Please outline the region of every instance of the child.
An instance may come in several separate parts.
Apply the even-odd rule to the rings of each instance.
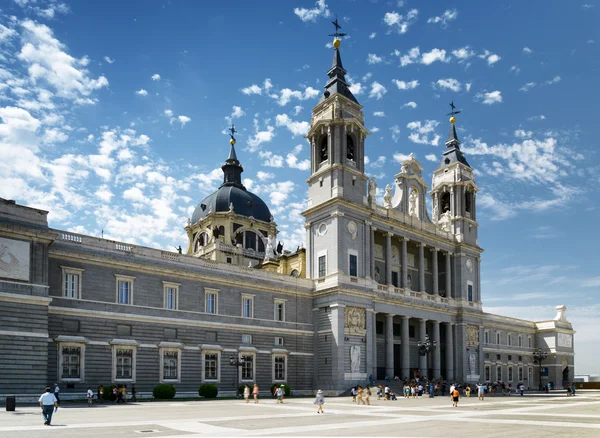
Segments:
[[[245,400],[246,403],[250,402],[249,401],[250,390],[248,386],[249,385],[245,385],[244,387],[243,396]]]
[[[457,407],[458,405],[460,393],[459,390],[455,388],[452,392],[453,407]]]
[[[316,398],[314,402],[314,404],[318,405],[318,408],[317,413],[324,413],[323,408],[324,401],[324,397],[322,392],[323,391],[319,389],[317,392]]]
[[[92,402],[93,396],[94,395],[92,390],[91,387],[88,387],[87,394],[88,406],[92,406]]]
[[[283,404],[285,390],[283,385],[281,385],[277,390],[276,392],[278,399],[277,398],[277,403],[279,403]]]

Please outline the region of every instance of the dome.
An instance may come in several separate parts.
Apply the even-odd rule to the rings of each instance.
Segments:
[[[263,200],[256,195],[244,189],[234,185],[223,185],[218,190],[207,197],[198,205],[193,214],[191,220],[192,224],[207,216],[209,211],[216,212],[229,212],[229,204],[233,204],[234,213],[248,217],[252,216],[257,220],[266,222],[270,222],[271,218],[271,212]]]

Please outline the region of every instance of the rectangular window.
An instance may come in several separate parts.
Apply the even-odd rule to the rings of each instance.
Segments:
[[[357,277],[357,255],[353,254],[349,254],[349,275],[352,277]]]
[[[394,271],[392,271],[391,276],[392,285],[395,287],[398,287],[399,284],[398,279],[398,272]]]
[[[523,380],[523,367],[519,367],[518,370],[518,378],[519,382],[522,382]]]
[[[523,358],[523,356],[518,356],[519,363],[520,362],[522,362]]]
[[[62,296],[66,298],[81,299],[81,284],[82,274],[85,270],[80,269],[61,266],[63,279],[63,285]]]
[[[508,355],[507,359],[508,361],[512,361],[512,355]]]
[[[204,372],[205,380],[218,380],[218,353],[207,353],[204,357]]]
[[[132,282],[128,280],[118,280],[118,304],[131,304],[131,288]]]
[[[81,379],[81,347],[65,346],[61,348],[62,365],[61,376],[62,379]]]
[[[486,331],[484,333],[484,343],[487,344],[489,343],[489,333],[490,332]]]
[[[277,381],[285,381],[286,379],[286,368],[285,363],[286,359],[285,356],[276,356],[274,359],[274,380]]]
[[[164,351],[163,356],[163,380],[178,380],[178,367],[179,351]]]
[[[496,360],[499,360],[497,361],[501,360],[501,355],[500,354],[496,354]]]
[[[132,379],[133,363],[133,350],[129,348],[130,349],[116,349],[116,379]]]
[[[512,335],[508,335],[507,339],[508,341],[507,343],[509,347],[510,346],[512,345]]]
[[[513,381],[513,367],[511,366],[509,367],[508,368],[508,381],[511,382]]]
[[[393,336],[397,336],[395,337],[401,336],[401,324],[393,324]]]
[[[247,334],[243,334],[242,337],[242,344],[252,344],[252,335]]]
[[[468,301],[472,302],[473,300],[473,285],[469,284],[468,285]]]
[[[376,321],[376,333],[377,335],[381,335],[384,334],[384,322],[382,321]]]
[[[490,382],[491,380],[491,369],[489,365],[486,365],[484,369],[485,369],[485,375],[484,377],[486,382]]]
[[[175,310],[177,309],[177,295],[178,289],[175,287],[165,287],[165,307],[166,309]]]
[[[275,344],[277,346],[283,346],[284,344],[284,338],[282,337],[275,337],[274,345]]]
[[[241,367],[241,380],[251,381],[254,380],[254,355],[242,355],[241,357],[243,361],[243,365]]]
[[[326,256],[324,255],[318,257],[318,276],[321,277],[325,277],[326,275]]]
[[[253,305],[254,297],[250,296],[244,296],[243,294],[242,299],[242,316],[246,318],[253,318]]]
[[[499,345],[501,344],[501,335],[500,333],[496,333],[496,344]]]
[[[532,346],[532,338],[530,337],[528,337],[528,347],[531,348]]]
[[[518,339],[518,346],[521,347],[522,347],[522,336],[519,336]]]
[[[415,338],[415,326],[409,326],[409,338]]]
[[[285,321],[285,301],[281,300],[275,300],[274,307],[274,316],[276,321]]]
[[[496,371],[496,380],[498,381],[502,381],[502,368],[501,366],[497,366]]]
[[[215,292],[206,292],[206,304],[205,302],[206,313],[212,314],[216,314],[218,313],[217,302],[217,293]]]

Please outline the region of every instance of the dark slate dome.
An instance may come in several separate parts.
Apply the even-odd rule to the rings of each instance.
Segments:
[[[222,168],[224,175],[224,181],[217,191],[208,196],[198,205],[193,214],[191,220],[192,224],[207,216],[209,211],[216,212],[228,212],[230,204],[233,204],[234,213],[248,217],[252,216],[257,220],[266,222],[270,222],[271,218],[271,212],[263,200],[256,195],[248,191],[241,182],[241,175],[243,169],[237,158],[234,146],[236,140],[232,138],[231,147],[229,156]]]

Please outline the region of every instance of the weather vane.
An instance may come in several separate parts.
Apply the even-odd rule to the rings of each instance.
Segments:
[[[335,28],[335,33],[333,34],[329,34],[329,36],[333,36],[336,38],[343,37],[347,35],[346,33],[342,33],[338,32],[341,27],[338,22],[337,16],[336,15],[336,20],[332,22]]]
[[[452,116],[452,117],[462,112],[460,111],[456,111],[456,107],[453,102],[453,99],[452,102],[449,104],[451,108],[451,112],[446,115],[448,115]]]
[[[239,131],[235,130],[234,124],[232,122],[231,128],[226,129],[231,133],[229,134],[231,138],[230,142],[232,145],[235,144],[236,140],[234,136],[235,133]]]

